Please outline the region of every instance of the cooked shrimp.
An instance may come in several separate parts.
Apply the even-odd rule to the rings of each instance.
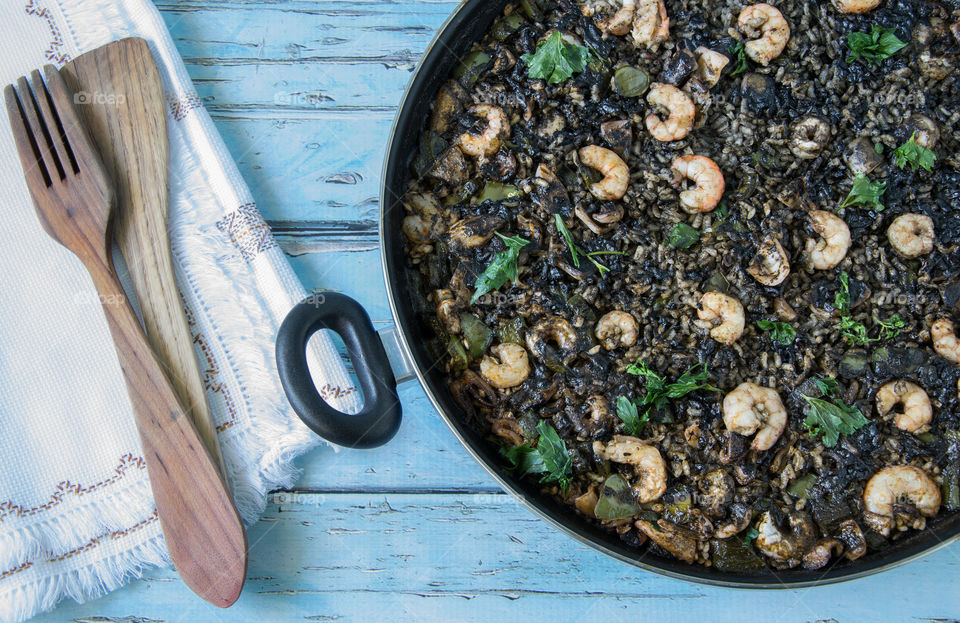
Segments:
[[[879,5],[881,0],[832,0],[832,2],[839,12],[844,13],[865,13],[875,8]]]
[[[598,171],[604,175],[603,179],[590,185],[589,190],[596,198],[605,201],[614,201],[622,198],[626,192],[630,179],[628,166],[621,157],[611,150],[595,145],[590,145],[579,150],[579,156],[581,163]]]
[[[612,15],[597,22],[597,26],[601,30],[616,36],[622,36],[629,33],[634,20],[634,16],[637,4],[637,0],[622,0],[622,6]]]
[[[780,11],[769,4],[761,3],[745,7],[738,16],[738,29],[751,39],[744,44],[744,50],[751,59],[764,66],[777,57],[783,52],[790,38],[790,27]]]
[[[647,129],[655,139],[664,143],[684,139],[693,127],[696,110],[694,103],[688,95],[676,87],[667,84],[653,83],[647,96],[648,103],[656,109],[646,116],[645,122]],[[666,110],[667,118],[662,120],[656,110]]]
[[[953,322],[945,318],[940,318],[933,323],[930,333],[933,346],[935,352],[948,361],[955,364],[960,364],[960,342],[955,335]]]
[[[829,142],[831,137],[831,126],[826,120],[816,116],[808,116],[794,123],[791,127],[791,134],[790,147],[793,154],[802,159],[815,159]]]
[[[644,443],[636,437],[621,435],[615,435],[607,445],[595,440],[593,447],[595,454],[602,459],[635,466],[640,480],[637,484],[632,486],[639,502],[646,503],[659,499],[666,489],[667,476],[665,463],[659,451],[656,447]]]
[[[526,350],[518,344],[509,342],[493,346],[490,350],[492,356],[484,356],[480,363],[480,371],[483,377],[494,387],[501,389],[511,388],[521,384],[528,377],[531,370]]]
[[[690,214],[704,213],[712,211],[719,203],[725,190],[725,182],[722,172],[716,163],[709,158],[702,156],[688,155],[677,158],[673,163],[671,169],[674,175],[673,185],[678,188],[685,179],[690,180],[695,184],[695,188],[680,192],[680,203],[683,210]]]
[[[773,234],[768,234],[761,243],[757,253],[747,270],[757,281],[764,285],[773,286],[781,284],[788,276],[790,272],[789,258],[779,241]]]
[[[906,259],[912,259],[930,253],[933,249],[936,238],[932,219],[925,215],[909,213],[897,217],[888,228],[887,233],[888,239],[896,252]]]
[[[722,404],[724,422],[728,431],[745,436],[756,434],[751,446],[752,450],[763,451],[772,447],[785,429],[787,422],[787,413],[776,390],[745,381],[726,395]]]
[[[624,311],[614,310],[601,317],[595,328],[595,334],[606,350],[612,350],[620,346],[629,347],[635,343],[638,336],[638,323],[632,315]]]
[[[745,323],[745,311],[739,300],[719,292],[712,291],[704,294],[697,306],[698,317],[705,327],[710,327],[710,336],[715,340],[726,345],[732,345],[742,335]]]
[[[896,380],[884,384],[877,393],[876,398],[877,410],[881,416],[885,416],[897,406],[902,405],[903,411],[894,414],[894,422],[898,429],[913,433],[919,432],[932,421],[933,412],[930,399],[926,392],[919,386],[906,380]]]
[[[553,343],[561,350],[570,352],[576,349],[577,343],[577,332],[569,322],[560,316],[551,316],[542,320],[527,332],[526,339],[528,349],[537,357],[542,357],[548,343]]]
[[[818,235],[817,239],[811,238],[806,241],[806,251],[811,266],[818,270],[831,270],[845,258],[851,243],[851,237],[849,228],[843,219],[830,212],[819,210],[814,210],[809,213],[811,229]]]
[[[502,108],[489,104],[478,104],[470,108],[469,112],[487,121],[487,127],[479,134],[463,133],[457,139],[457,143],[461,151],[468,155],[478,158],[493,155],[500,149],[501,137],[510,133],[510,127],[509,122]]]
[[[640,0],[636,11],[631,32],[635,46],[645,46],[652,50],[656,50],[662,42],[669,38],[669,29],[670,21],[663,0]]]
[[[903,501],[909,501],[923,517],[934,517],[939,510],[941,499],[939,487],[924,471],[916,467],[905,465],[898,465],[885,468],[873,475],[866,484],[863,495],[864,506],[867,511],[883,517],[894,518],[894,505]]]

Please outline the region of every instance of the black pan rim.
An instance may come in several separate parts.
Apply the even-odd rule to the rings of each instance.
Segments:
[[[482,440],[457,416],[448,392],[431,377],[436,365],[411,330],[415,316],[403,276],[402,245],[389,219],[401,206],[393,181],[400,179],[406,187],[407,176],[403,171],[409,161],[409,153],[403,155],[401,141],[403,131],[415,126],[418,136],[425,122],[424,116],[412,114],[413,102],[425,94],[426,71],[440,63],[438,56],[453,53],[449,41],[466,26],[484,23],[481,13],[488,18],[480,30],[483,34],[509,0],[462,0],[438,30],[414,71],[399,105],[390,133],[381,176],[379,229],[382,269],[392,317],[397,327],[401,346],[431,404],[463,447],[504,490],[541,518],[566,535],[615,559],[664,576],[714,586],[747,589],[788,589],[821,586],[861,578],[894,568],[937,551],[960,538],[960,512],[894,545],[864,561],[842,561],[817,571],[793,570],[778,572],[770,568],[755,574],[736,574],[667,559],[628,547],[600,528],[575,515],[566,507],[546,500],[536,493],[536,487],[506,475],[481,444]]]

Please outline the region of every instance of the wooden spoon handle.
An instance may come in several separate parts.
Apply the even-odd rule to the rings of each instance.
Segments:
[[[162,528],[171,557],[182,579],[196,593],[214,605],[227,608],[239,597],[245,579],[247,558],[245,531],[213,461],[180,403],[158,361],[111,267],[99,264],[88,267],[100,296],[131,400]]]

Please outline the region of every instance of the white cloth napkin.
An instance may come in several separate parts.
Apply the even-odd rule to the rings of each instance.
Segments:
[[[0,210],[4,233],[0,247],[0,620],[19,621],[52,607],[65,596],[84,601],[115,589],[148,567],[169,564],[120,367],[92,282],[77,259],[43,233],[27,191],[6,116],[0,115]],[[175,265],[239,512],[250,523],[262,513],[267,490],[291,484],[295,474],[291,459],[320,442],[299,421],[286,402],[276,373],[273,352],[276,330],[288,309],[306,295],[266,225],[193,87],[160,16],[147,0],[23,0],[0,2],[0,86],[48,63],[60,66],[82,52],[127,35],[146,38],[159,66],[167,99],[170,145],[170,229]],[[320,334],[311,367],[320,385],[330,387],[329,402],[343,411],[356,412],[359,398],[333,344]]]

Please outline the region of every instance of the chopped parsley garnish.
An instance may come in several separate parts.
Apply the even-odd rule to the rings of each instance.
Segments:
[[[681,249],[686,249],[694,245],[700,239],[700,232],[696,229],[684,223],[676,223],[669,236],[668,244],[674,248]]]
[[[498,289],[509,281],[515,281],[518,276],[518,261],[520,249],[530,243],[521,237],[507,237],[497,232],[495,233],[503,240],[507,247],[505,251],[497,253],[492,262],[477,279],[475,286],[475,291],[470,301],[471,305],[487,293]]]
[[[646,410],[641,417],[638,411],[638,407],[635,402],[624,396],[620,396],[617,401],[617,415],[623,423],[623,430],[629,435],[638,436],[642,433],[642,429],[649,419],[649,414]]]
[[[850,316],[851,301],[849,287],[849,275],[844,271],[840,276],[841,287],[834,297],[834,306],[841,314],[838,328],[842,337],[852,345],[861,345],[896,338],[906,325],[899,315],[892,315],[888,321],[882,321],[874,316],[874,321],[881,328],[878,337],[873,338],[869,337],[867,328],[862,322],[856,321]]]
[[[760,535],[757,529],[751,526],[745,531],[744,535],[743,546],[748,548],[754,540]]]
[[[539,43],[534,54],[526,54],[521,57],[528,67],[528,77],[532,79],[543,79],[552,84],[561,83],[585,69],[590,59],[590,53],[587,47],[571,44],[564,41],[560,32],[555,31],[545,40]]]
[[[873,24],[870,33],[855,32],[847,34],[847,42],[850,52],[846,59],[847,63],[851,64],[860,58],[867,60],[876,65],[891,57],[908,44],[900,39],[894,34],[896,29],[883,27]]]
[[[746,53],[742,42],[737,41],[733,43],[728,47],[728,51],[736,60],[736,68],[729,74],[732,78],[746,71],[748,67]]]
[[[796,331],[789,323],[774,321],[761,320],[756,323],[760,329],[771,333],[771,339],[776,342],[784,346],[788,346],[794,343],[797,335]]]
[[[914,172],[921,168],[927,171],[931,171],[937,159],[936,154],[932,151],[923,147],[916,142],[916,133],[914,133],[908,141],[895,150],[893,156],[895,165],[902,170],[908,164]]]
[[[874,316],[874,321],[880,328],[880,334],[879,339],[885,340],[894,339],[899,336],[900,332],[904,329],[906,325],[899,315],[895,314],[888,319],[890,320],[883,321]]]
[[[650,369],[645,362],[639,361],[626,367],[626,373],[646,378],[646,394],[639,402],[639,407],[646,407],[642,420],[648,419],[650,408],[660,411],[666,407],[670,400],[680,398],[696,390],[705,389],[711,391],[720,391],[706,382],[709,376],[705,363],[697,364],[686,370],[674,383],[667,383],[665,378]]]
[[[510,463],[509,469],[518,472],[521,476],[529,474],[542,474],[541,483],[556,482],[565,492],[571,483],[572,461],[568,453],[564,442],[552,425],[541,419],[536,426],[539,437],[535,448],[527,444],[508,447],[501,447],[500,452]]]
[[[852,189],[848,195],[838,208],[843,209],[855,205],[864,206],[875,211],[880,212],[884,210],[884,205],[879,201],[886,189],[886,182],[873,182],[866,176],[862,174],[857,174],[854,180]]]
[[[809,406],[806,418],[803,422],[809,433],[814,437],[819,436],[824,446],[830,448],[835,447],[841,434],[852,434],[861,428],[869,422],[857,407],[844,404],[836,399],[816,398],[801,394]],[[819,378],[814,380],[819,390],[826,396],[832,394],[839,386],[835,379],[829,378],[823,379]]]

